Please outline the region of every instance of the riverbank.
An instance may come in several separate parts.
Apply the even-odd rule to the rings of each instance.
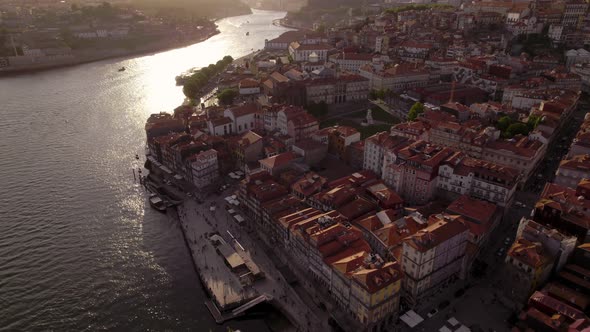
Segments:
[[[148,54],[156,52],[162,52],[189,46],[203,42],[220,33],[218,29],[205,35],[195,38],[191,38],[184,40],[164,40],[149,44],[132,50],[124,49],[120,49],[104,50],[98,53],[94,51],[87,53],[78,52],[74,57],[49,63],[32,63],[15,66],[0,68],[0,77],[5,76],[11,76],[73,66],[94,62],[110,59],[121,58]]]
[[[319,327],[325,327],[326,322],[304,302],[278,270],[259,242],[252,238],[246,228],[237,224],[232,216],[224,207],[226,202],[222,197],[205,196],[204,202],[200,203],[195,199],[187,197],[182,204],[171,210],[171,219],[179,223],[187,247],[200,280],[211,301],[204,302],[218,323],[238,317],[259,303],[267,302],[280,311],[292,324],[286,331],[314,331]],[[251,272],[260,276],[245,283],[227,264],[221,252],[219,243],[224,243],[242,260]]]
[[[273,25],[280,27],[282,27],[297,30],[307,30],[311,31],[311,29],[304,27],[297,26],[289,24],[285,22],[285,18],[281,18],[283,19],[277,19],[273,21]]]

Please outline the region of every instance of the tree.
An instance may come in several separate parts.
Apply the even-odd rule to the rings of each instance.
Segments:
[[[183,92],[186,97],[191,99],[196,97],[201,87],[201,86],[197,81],[193,80],[187,80],[189,81],[185,83],[183,87]]]
[[[238,96],[238,91],[234,89],[225,89],[217,95],[217,97],[220,103],[224,105],[231,105],[236,97]]]
[[[370,99],[384,99],[386,95],[386,91],[383,89],[379,89],[381,90],[371,90],[370,93]]]
[[[416,102],[410,109],[408,115],[408,120],[410,121],[414,121],[418,116],[420,114],[424,112],[424,106],[422,103],[418,102]]]
[[[523,123],[519,122],[511,124],[506,131],[506,136],[510,138],[511,138],[519,134],[523,135],[527,135],[529,133],[529,129],[527,125]]]
[[[502,116],[498,121],[496,125],[496,128],[503,132],[505,132],[512,123],[513,125],[513,119],[508,116]]]
[[[320,103],[316,103],[312,102],[308,105],[307,110],[310,114],[317,118],[320,118],[324,116],[328,113],[328,107],[324,100],[319,102]]]
[[[526,123],[529,130],[530,131],[534,130],[539,124],[541,122],[542,118],[540,116],[534,115],[530,115],[532,116],[529,116],[527,123]]]

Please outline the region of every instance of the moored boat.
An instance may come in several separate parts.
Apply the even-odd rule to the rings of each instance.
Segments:
[[[161,212],[165,212],[167,208],[166,204],[160,197],[155,194],[151,194],[149,198],[149,202],[151,207]]]

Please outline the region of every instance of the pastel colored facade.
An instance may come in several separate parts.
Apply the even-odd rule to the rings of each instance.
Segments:
[[[332,47],[326,44],[304,44],[297,42],[293,42],[288,46],[289,54],[295,62],[301,62],[313,60],[313,57],[315,57],[317,61],[325,62],[327,59],[328,52]]]
[[[383,168],[382,177],[386,184],[390,186],[407,202],[414,204],[426,204],[433,198],[436,192],[439,169],[442,162],[455,152],[448,148],[444,148],[427,143],[423,141],[415,141],[396,152],[392,151],[387,152],[383,160]]]
[[[230,119],[232,125],[229,129],[233,129],[232,134],[242,134],[251,130],[255,129],[255,118],[258,110],[256,104],[246,104],[234,107],[224,110],[224,116]]]
[[[295,142],[310,138],[312,134],[319,130],[319,123],[315,117],[308,113],[304,113],[299,116],[289,119],[287,123],[287,135],[293,138]]]
[[[321,129],[312,134],[311,138],[316,141],[328,145],[328,149],[329,153],[339,156],[341,159],[345,159],[348,146],[360,141],[361,136],[359,131],[352,127],[346,126],[334,126]]]
[[[464,262],[468,236],[468,229],[459,216],[434,215],[429,218],[429,225],[403,241],[402,268],[406,277],[403,282],[404,294],[410,305],[415,305],[427,296],[445,284],[456,278],[464,278]]]
[[[528,136],[517,136],[510,140],[499,140],[488,143],[484,149],[480,158],[483,160],[504,165],[519,170],[522,174],[521,181],[523,182],[530,178],[543,159],[548,145],[539,140]]]
[[[554,259],[548,255],[540,242],[533,242],[521,237],[518,237],[508,251],[505,261],[509,278],[513,283],[508,289],[510,289],[510,297],[516,300],[522,301],[530,296],[532,292],[546,281],[549,277],[553,268]]]
[[[363,169],[371,170],[378,175],[383,175],[384,168],[384,158],[387,152],[403,147],[409,144],[407,138],[398,136],[392,136],[387,132],[380,132],[366,139],[365,142]],[[384,175],[383,179],[389,184],[385,178]]]
[[[547,183],[542,192],[540,198],[534,206],[533,219],[541,224],[548,225],[565,233],[575,235],[581,243],[589,242],[590,238],[590,180],[582,180],[575,189],[558,185],[553,183]]]
[[[240,82],[238,87],[239,89],[239,94],[242,95],[248,95],[259,94],[261,91],[260,86],[260,82],[254,79],[253,79],[248,78],[241,81]]]
[[[220,117],[216,118],[210,119],[207,122],[207,126],[209,134],[216,136],[223,136],[230,135],[234,133],[234,123],[231,118],[227,117]]]
[[[549,256],[555,258],[554,270],[559,271],[563,268],[576,248],[577,244],[577,239],[575,236],[562,233],[556,229],[540,224],[532,220],[523,217],[519,224],[516,236],[521,237],[532,242],[538,242],[542,244],[543,248]]]
[[[236,142],[233,150],[235,159],[238,167],[243,168],[247,163],[256,162],[262,157],[263,144],[263,140],[261,136],[251,131],[249,131],[241,136]]]
[[[329,61],[338,64],[341,69],[352,72],[359,72],[360,67],[372,63],[373,59],[373,55],[366,53],[352,53],[342,52],[333,55],[329,57]]]
[[[331,78],[313,79],[305,81],[305,92],[307,104],[315,103],[338,104],[350,102],[366,101],[369,93],[369,80],[359,75],[342,75],[337,78]]]
[[[458,195],[466,195],[492,202],[501,206],[510,206],[514,197],[520,177],[520,173],[516,169],[464,156],[459,152],[447,159],[439,169],[439,177],[437,186],[440,190]]]
[[[309,272],[318,282],[329,290],[332,297],[340,309],[351,315],[358,324],[357,330],[385,330],[394,323],[397,318],[399,307],[402,274],[398,263],[384,260],[378,255],[371,252],[371,248],[362,237],[362,233],[353,226],[341,223],[337,213],[333,211],[326,213],[313,215],[309,218],[294,218],[288,215],[286,219],[293,219],[289,224],[289,240],[286,244],[287,248],[294,256],[293,261]]]
[[[359,74],[368,79],[371,89],[376,90],[384,90],[401,91],[413,88],[427,86],[431,79],[431,73],[427,70],[423,68],[415,68],[412,66],[396,64],[394,67],[386,69],[375,68],[373,65],[369,64],[359,68]]]
[[[193,183],[196,187],[200,189],[208,186],[214,183],[218,179],[219,175],[219,171],[217,155],[217,151],[213,149],[209,149],[211,150],[204,151],[200,153],[196,156],[196,160],[191,163],[191,167]]]

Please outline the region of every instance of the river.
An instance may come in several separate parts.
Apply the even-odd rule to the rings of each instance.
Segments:
[[[94,331],[98,330],[127,331],[226,331],[227,326],[245,331],[267,331],[266,323],[259,319],[231,322],[224,326],[216,325],[203,303],[205,295],[194,270],[179,227],[166,216],[150,209],[142,189],[133,179],[132,168],[141,167],[141,162],[134,159],[136,154],[142,155],[145,144],[144,124],[150,113],[171,111],[183,101],[181,89],[175,86],[174,77],[182,71],[215,62],[228,54],[236,58],[263,47],[264,40],[276,37],[287,29],[272,25],[272,20],[283,17],[285,13],[254,10],[254,14],[223,19],[218,22],[221,33],[204,42],[180,49],[132,58],[110,60],[0,79],[0,331]],[[116,70],[123,66],[127,68],[124,73]]]

